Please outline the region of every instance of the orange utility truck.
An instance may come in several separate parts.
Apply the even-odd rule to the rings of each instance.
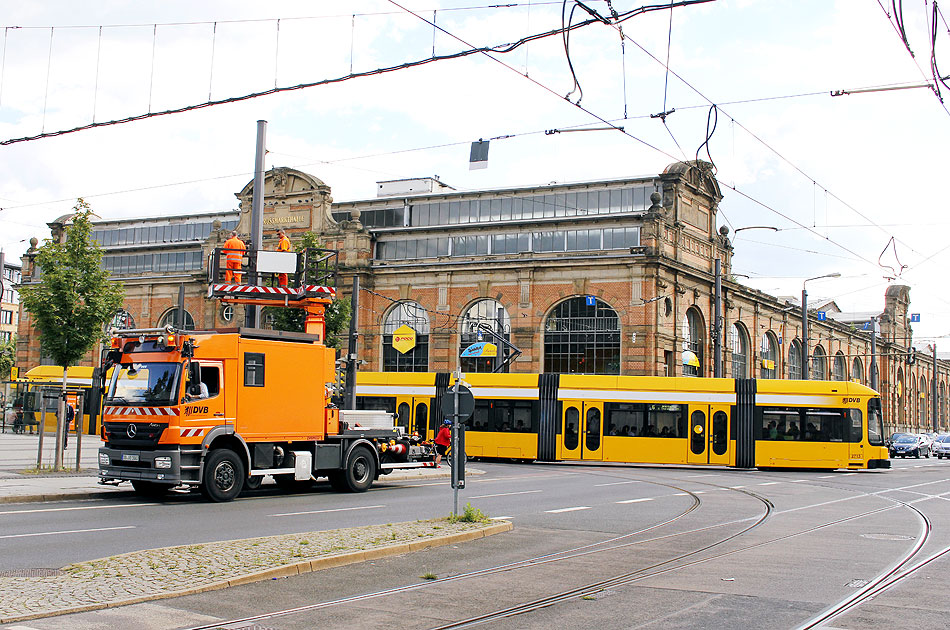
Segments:
[[[305,334],[250,328],[188,332],[172,328],[115,331],[104,367],[103,447],[99,451],[100,484],[113,484],[129,480],[139,494],[158,495],[176,487],[198,488],[211,501],[230,501],[245,489],[256,489],[267,474],[281,487],[303,490],[320,477],[327,477],[335,489],[356,492],[366,491],[379,476],[398,468],[435,467],[432,448],[419,437],[407,435],[388,412],[340,410],[329,402],[329,389],[335,378],[334,351],[324,346],[324,309],[335,293],[331,286],[311,283],[310,275],[328,279],[327,262],[335,269],[335,253],[318,250],[279,254],[292,260],[272,262],[274,252],[248,253],[247,277],[256,284],[238,285],[215,282],[222,253],[216,249],[210,262],[210,296],[232,304],[302,307],[308,315]],[[293,272],[297,286],[265,286],[272,267]]]

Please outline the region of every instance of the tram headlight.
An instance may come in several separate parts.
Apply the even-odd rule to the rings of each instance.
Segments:
[[[99,453],[98,457],[100,466],[109,466],[111,463],[109,455],[106,453]]]
[[[171,469],[171,457],[167,456],[163,456],[161,457],[156,457],[154,460],[154,464],[155,468],[162,469]]]

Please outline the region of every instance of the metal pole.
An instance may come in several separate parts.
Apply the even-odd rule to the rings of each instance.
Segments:
[[[358,329],[359,297],[360,287],[359,276],[354,274],[352,282],[351,309],[346,365],[344,409],[356,409],[357,354]]]
[[[77,409],[75,415],[76,451],[76,459],[75,468],[76,472],[80,472],[81,458],[82,422],[84,404],[84,394],[81,390],[78,395]]]
[[[263,218],[264,174],[266,147],[266,136],[267,120],[257,120],[257,135],[251,221],[251,239],[250,250],[260,251],[262,244]],[[247,326],[256,328],[260,327],[260,306],[247,306],[245,322]],[[248,278],[248,283],[259,283],[259,279]]]
[[[177,330],[184,330],[185,326],[185,320],[184,316],[185,308],[185,287],[183,283],[179,284],[178,301],[178,308],[175,319],[175,326]]]
[[[932,348],[933,368],[931,382],[931,404],[932,424],[934,433],[938,431],[938,418],[937,395],[937,357],[936,342],[933,343]]]
[[[459,441],[459,393],[461,377],[461,373],[459,369],[456,373],[456,382],[453,395],[454,401],[454,409],[452,429],[452,458],[451,483],[453,490],[454,500],[453,515],[457,516],[459,514],[458,507],[458,483],[459,455],[458,451]]]
[[[871,363],[870,370],[871,372],[869,381],[873,390],[878,391],[877,372],[878,374],[877,365],[876,338],[876,332],[877,322],[876,317],[871,317]]]
[[[722,307],[722,289],[721,276],[722,272],[721,261],[718,257],[715,261],[715,301],[714,314],[715,318],[714,323],[714,377],[719,378],[723,377],[723,349],[722,338],[723,334]]]
[[[802,296],[802,358],[803,362],[802,369],[802,376],[803,380],[808,380],[810,368],[809,364],[808,331],[807,306],[807,293],[803,283]]]
[[[496,316],[498,334],[500,338],[504,338],[504,309],[498,306]],[[497,351],[495,359],[495,371],[499,370],[503,364],[505,348],[503,344],[497,342]]]

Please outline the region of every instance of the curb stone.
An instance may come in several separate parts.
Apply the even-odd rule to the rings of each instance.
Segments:
[[[480,529],[427,539],[423,541],[399,544],[339,554],[293,564],[285,565],[179,591],[165,592],[106,602],[76,606],[4,618],[0,618],[0,623],[5,624],[30,620],[98,610],[141,603],[154,600],[174,598],[202,593],[272,579],[294,576],[380,558],[393,556],[457,543],[466,542],[493,535],[507,532],[513,530],[513,524],[508,521],[501,521]]]

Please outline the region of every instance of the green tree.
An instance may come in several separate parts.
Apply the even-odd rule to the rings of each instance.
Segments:
[[[8,379],[10,375],[11,369],[15,364],[16,338],[14,337],[7,341],[0,341],[0,380]]]
[[[123,304],[124,292],[122,286],[109,280],[109,273],[102,268],[102,249],[90,238],[92,226],[90,218],[92,214],[89,204],[80,198],[75,206],[71,224],[65,227],[65,238],[58,242],[48,240],[37,250],[35,264],[40,270],[40,281],[20,286],[20,298],[25,310],[31,314],[34,326],[39,332],[43,349],[63,370],[62,387],[65,395],[68,366],[76,364],[99,342],[105,338],[104,327]],[[62,462],[63,402],[61,398],[57,420],[56,457],[54,467],[59,468]]]
[[[347,337],[351,311],[349,300],[335,299],[327,307],[325,313],[326,333],[325,346],[336,349],[341,348]],[[272,318],[274,329],[292,332],[304,332],[306,312],[299,308],[273,307],[266,307],[263,314]],[[317,248],[321,246],[318,235],[311,231],[303,234],[295,249],[298,253],[308,248]]]

